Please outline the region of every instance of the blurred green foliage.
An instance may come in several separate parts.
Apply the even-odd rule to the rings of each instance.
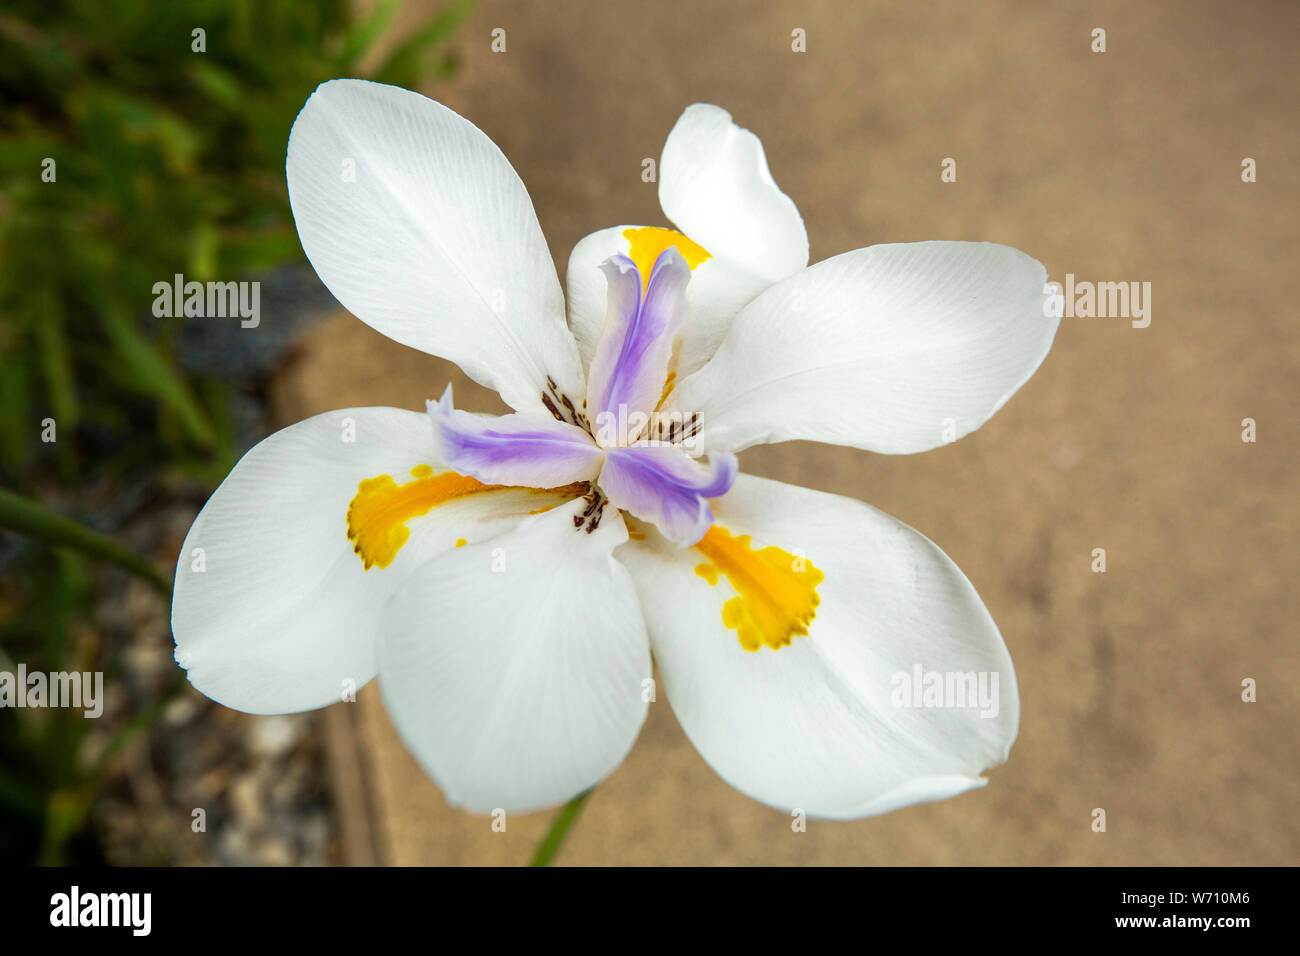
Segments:
[[[421,22],[396,24],[400,0],[291,2],[275,0],[7,0],[0,23],[0,483],[27,496],[59,500],[76,515],[94,520],[96,501],[140,469],[214,485],[230,468],[237,453],[228,383],[181,372],[176,361],[175,325],[147,323],[154,283],[182,272],[187,280],[236,279],[301,257],[284,184],[285,146],[293,118],[315,86],[328,79],[358,75],[413,88],[451,73],[456,61],[445,45],[473,0],[447,2]],[[85,723],[79,712],[49,711],[26,723],[27,714],[0,708],[0,858],[52,861],[95,859],[87,816],[97,779],[77,759]],[[21,659],[33,670],[104,669],[112,682],[112,648],[88,652],[69,637],[79,628],[93,628],[94,578],[86,558],[64,546],[29,547],[0,584],[0,664]],[[57,442],[41,441],[43,420],[55,420]]]

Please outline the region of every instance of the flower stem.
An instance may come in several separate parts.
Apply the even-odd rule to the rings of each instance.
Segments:
[[[119,566],[146,580],[167,600],[171,595],[171,583],[147,561],[124,549],[111,540],[83,526],[77,522],[54,512],[36,502],[0,487],[0,527],[7,528],[56,546],[70,547],[88,556]]]
[[[533,867],[544,867],[550,865],[563,843],[571,827],[576,820],[589,796],[595,788],[584,791],[564,805],[556,816],[547,832],[539,844],[529,865]]]

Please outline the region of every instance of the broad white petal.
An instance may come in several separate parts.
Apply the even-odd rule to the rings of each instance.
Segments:
[[[635,589],[626,570],[611,555],[628,536],[620,516],[609,513],[592,534],[573,527],[585,504],[581,500],[530,519],[505,535],[437,557],[391,600],[383,616],[380,684],[390,715],[406,743],[453,804],[478,812],[522,812],[563,802],[598,782],[618,765],[632,745],[646,714],[643,683],[651,674],[648,641]]]
[[[981,426],[1026,382],[1047,355],[1059,323],[1050,307],[1044,266],[1015,248],[989,243],[925,242],[871,246],[828,259],[767,290],[742,310],[718,352],[706,367],[679,384],[668,402],[681,410],[701,415],[701,447],[734,451],[760,443],[804,439],[852,446],[887,453],[917,453],[960,438]]]
[[[664,689],[682,726],[703,757],[733,786],[769,805],[829,818],[855,818],[949,796],[983,784],[982,771],[1005,760],[1018,729],[1019,709],[1014,669],[998,630],[966,577],[932,542],[886,514],[854,500],[742,475],[730,493],[712,503],[719,524],[736,534],[752,534],[754,547],[783,548],[825,575],[817,589],[820,600],[806,636],[795,636],[789,646],[746,651],[722,621],[722,606],[737,594],[725,575],[714,586],[693,569],[704,559],[697,549],[677,549],[650,531],[644,542],[631,541],[616,554],[634,573]],[[985,675],[988,706],[902,706],[900,673],[910,679],[919,665],[925,673]]]
[[[290,135],[286,168],[291,204],[302,245],[316,272],[338,300],[361,320],[399,342],[454,361],[473,379],[498,391],[506,402],[520,410],[537,409],[549,375],[559,390],[579,401],[583,383],[575,346],[565,326],[562,296],[555,269],[525,186],[497,147],[474,125],[442,105],[410,91],[360,80],[336,80],[318,86],[299,114]]]
[[[245,454],[195,519],[178,558],[172,609],[176,659],[198,691],[231,708],[254,713],[289,713],[327,705],[369,681],[377,671],[376,629],[384,602],[399,583],[432,554],[452,548],[459,538],[474,542],[508,527],[539,506],[538,496],[521,489],[466,496],[437,506],[406,523],[411,535],[388,566],[366,569],[348,537],[348,510],[361,481],[386,475],[403,484],[417,465],[435,465],[429,418],[422,413],[388,408],[353,408],[318,415],[274,433]]]
[[[694,104],[686,109],[669,134],[662,153],[659,171],[659,198],[665,214],[680,230],[713,253],[741,266],[754,275],[773,283],[807,266],[809,251],[804,223],[793,201],[780,190],[770,173],[761,142],[755,134],[736,125],[727,111],[709,104]]]
[[[712,257],[693,266],[686,290],[687,315],[677,335],[674,371],[679,378],[701,368],[718,348],[737,311],[771,284],[771,280],[754,275],[722,254],[708,250]],[[607,310],[607,281],[600,265],[613,255],[628,256],[632,249],[626,231],[647,228],[639,226],[618,226],[600,230],[585,237],[573,248],[567,268],[567,298],[569,326],[578,342],[584,368],[590,365],[605,326]]]

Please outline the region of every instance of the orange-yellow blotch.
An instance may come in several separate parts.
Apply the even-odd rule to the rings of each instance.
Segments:
[[[719,574],[716,566],[708,562],[704,562],[697,565],[694,570],[697,575],[703,578],[712,586],[716,586],[719,580]]]
[[[737,593],[722,606],[722,619],[725,626],[736,631],[741,646],[747,651],[758,651],[763,645],[776,650],[792,643],[794,636],[806,636],[820,599],[816,589],[825,575],[807,559],[793,555],[779,547],[771,546],[756,550],[751,546],[751,535],[733,536],[724,528],[714,524],[695,546],[712,564],[696,566],[695,572],[709,581],[705,568],[712,568],[714,584],[720,571]]]
[[[692,270],[711,257],[710,253],[697,243],[677,231],[659,227],[629,227],[621,233],[630,243],[629,257],[636,265],[643,280],[643,290],[647,285],[655,262],[663,251],[674,245]]]
[[[424,515],[435,506],[460,497],[504,487],[486,485],[472,478],[449,472],[433,476],[431,466],[421,465],[412,469],[413,481],[398,485],[390,475],[384,474],[361,481],[347,511],[347,535],[367,570],[374,566],[386,568],[409,538],[408,521]]]
[[[456,540],[454,547],[459,548],[465,546],[467,543],[467,539],[464,538],[460,538]]]
[[[589,485],[584,482],[553,488],[539,489],[502,485],[487,485],[473,478],[448,471],[435,475],[430,465],[422,464],[410,469],[414,480],[400,485],[387,473],[361,481],[347,511],[347,535],[367,571],[374,566],[386,569],[409,538],[408,522],[426,514],[434,507],[470,495],[516,488],[541,496],[552,497],[554,501],[532,513],[546,511],[560,503],[590,493]],[[467,543],[463,538],[456,542],[457,548]]]

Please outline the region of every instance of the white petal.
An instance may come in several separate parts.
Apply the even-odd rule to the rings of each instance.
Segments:
[[[650,675],[649,649],[637,596],[629,575],[610,553],[628,537],[621,517],[608,513],[593,534],[574,529],[574,520],[585,504],[580,500],[535,517],[495,539],[456,550],[434,559],[391,600],[383,616],[380,683],[389,712],[407,745],[443,789],[450,803],[479,812],[532,810],[565,801],[611,773],[629,750],[646,715],[642,684]]]
[[[807,439],[891,453],[920,452],[962,437],[980,427],[1028,380],[1047,354],[1059,323],[1049,307],[1042,264],[1014,248],[989,243],[926,242],[872,246],[828,259],[767,290],[738,314],[726,339],[708,366],[678,385],[669,403],[702,417],[701,446],[736,451],[759,443]]]
[[[417,464],[433,464],[431,425],[425,414],[389,408],[352,408],[319,415],[272,434],[248,452],[216,491],[195,520],[179,555],[172,608],[176,658],[197,690],[228,707],[254,713],[288,713],[315,708],[340,700],[345,689],[363,686],[377,673],[376,630],[382,607],[392,590],[432,554],[452,548],[459,537],[473,542],[513,524],[539,504],[536,496],[523,491],[503,491],[452,500],[409,522],[410,537],[389,566],[366,571],[347,536],[347,510],[362,480],[388,474],[401,484]]]
[[[772,179],[761,143],[754,134],[734,124],[726,111],[703,103],[688,107],[670,132],[658,168],[661,207],[680,232],[705,249],[711,257],[695,267],[687,291],[688,316],[679,335],[675,369],[679,378],[697,370],[714,354],[739,309],[772,284],[806,267],[809,253],[806,230],[796,207]],[[645,227],[623,225],[594,232],[577,243],[569,259],[566,282],[569,324],[581,350],[584,366],[590,365],[605,319],[606,286],[598,266],[611,255],[630,253],[625,230]]]
[[[540,395],[550,375],[560,391],[580,400],[583,385],[575,346],[565,326],[562,296],[555,269],[526,189],[500,150],[477,127],[442,105],[410,91],[360,80],[336,80],[320,85],[304,106],[291,130],[286,167],[291,204],[303,248],[323,282],[344,306],[366,323],[399,342],[454,361],[474,380],[497,390],[508,403],[520,410],[540,408]]]
[[[567,266],[566,286],[569,327],[577,343],[584,369],[588,368],[603,335],[608,309],[608,279],[602,268],[603,263],[614,255],[627,255],[630,250],[630,242],[622,233],[627,229],[641,227],[617,226],[597,231],[583,238],[572,250]]]
[[[706,104],[688,106],[671,131],[663,149],[659,171],[659,197],[664,212],[683,232],[714,254],[746,268],[752,274],[773,283],[807,266],[809,250],[803,221],[793,201],[781,191],[771,176],[760,140],[753,133],[734,124],[728,111]]]
[[[703,757],[733,786],[769,805],[829,818],[854,818],[949,796],[984,784],[980,772],[1005,760],[1018,729],[1019,707],[1013,666],[997,629],[967,578],[933,543],[891,517],[854,500],[742,475],[728,496],[713,502],[719,524],[735,533],[753,534],[753,547],[775,546],[803,557],[826,576],[818,587],[820,603],[806,635],[777,650],[746,651],[721,621],[721,605],[735,594],[725,576],[714,587],[692,569],[702,558],[695,549],[677,549],[653,535],[623,547],[616,556],[630,568],[642,597],[656,662],[677,718]],[[990,707],[897,707],[898,673],[912,675],[917,664],[927,672],[986,674]],[[996,699],[990,675],[998,674]]]

